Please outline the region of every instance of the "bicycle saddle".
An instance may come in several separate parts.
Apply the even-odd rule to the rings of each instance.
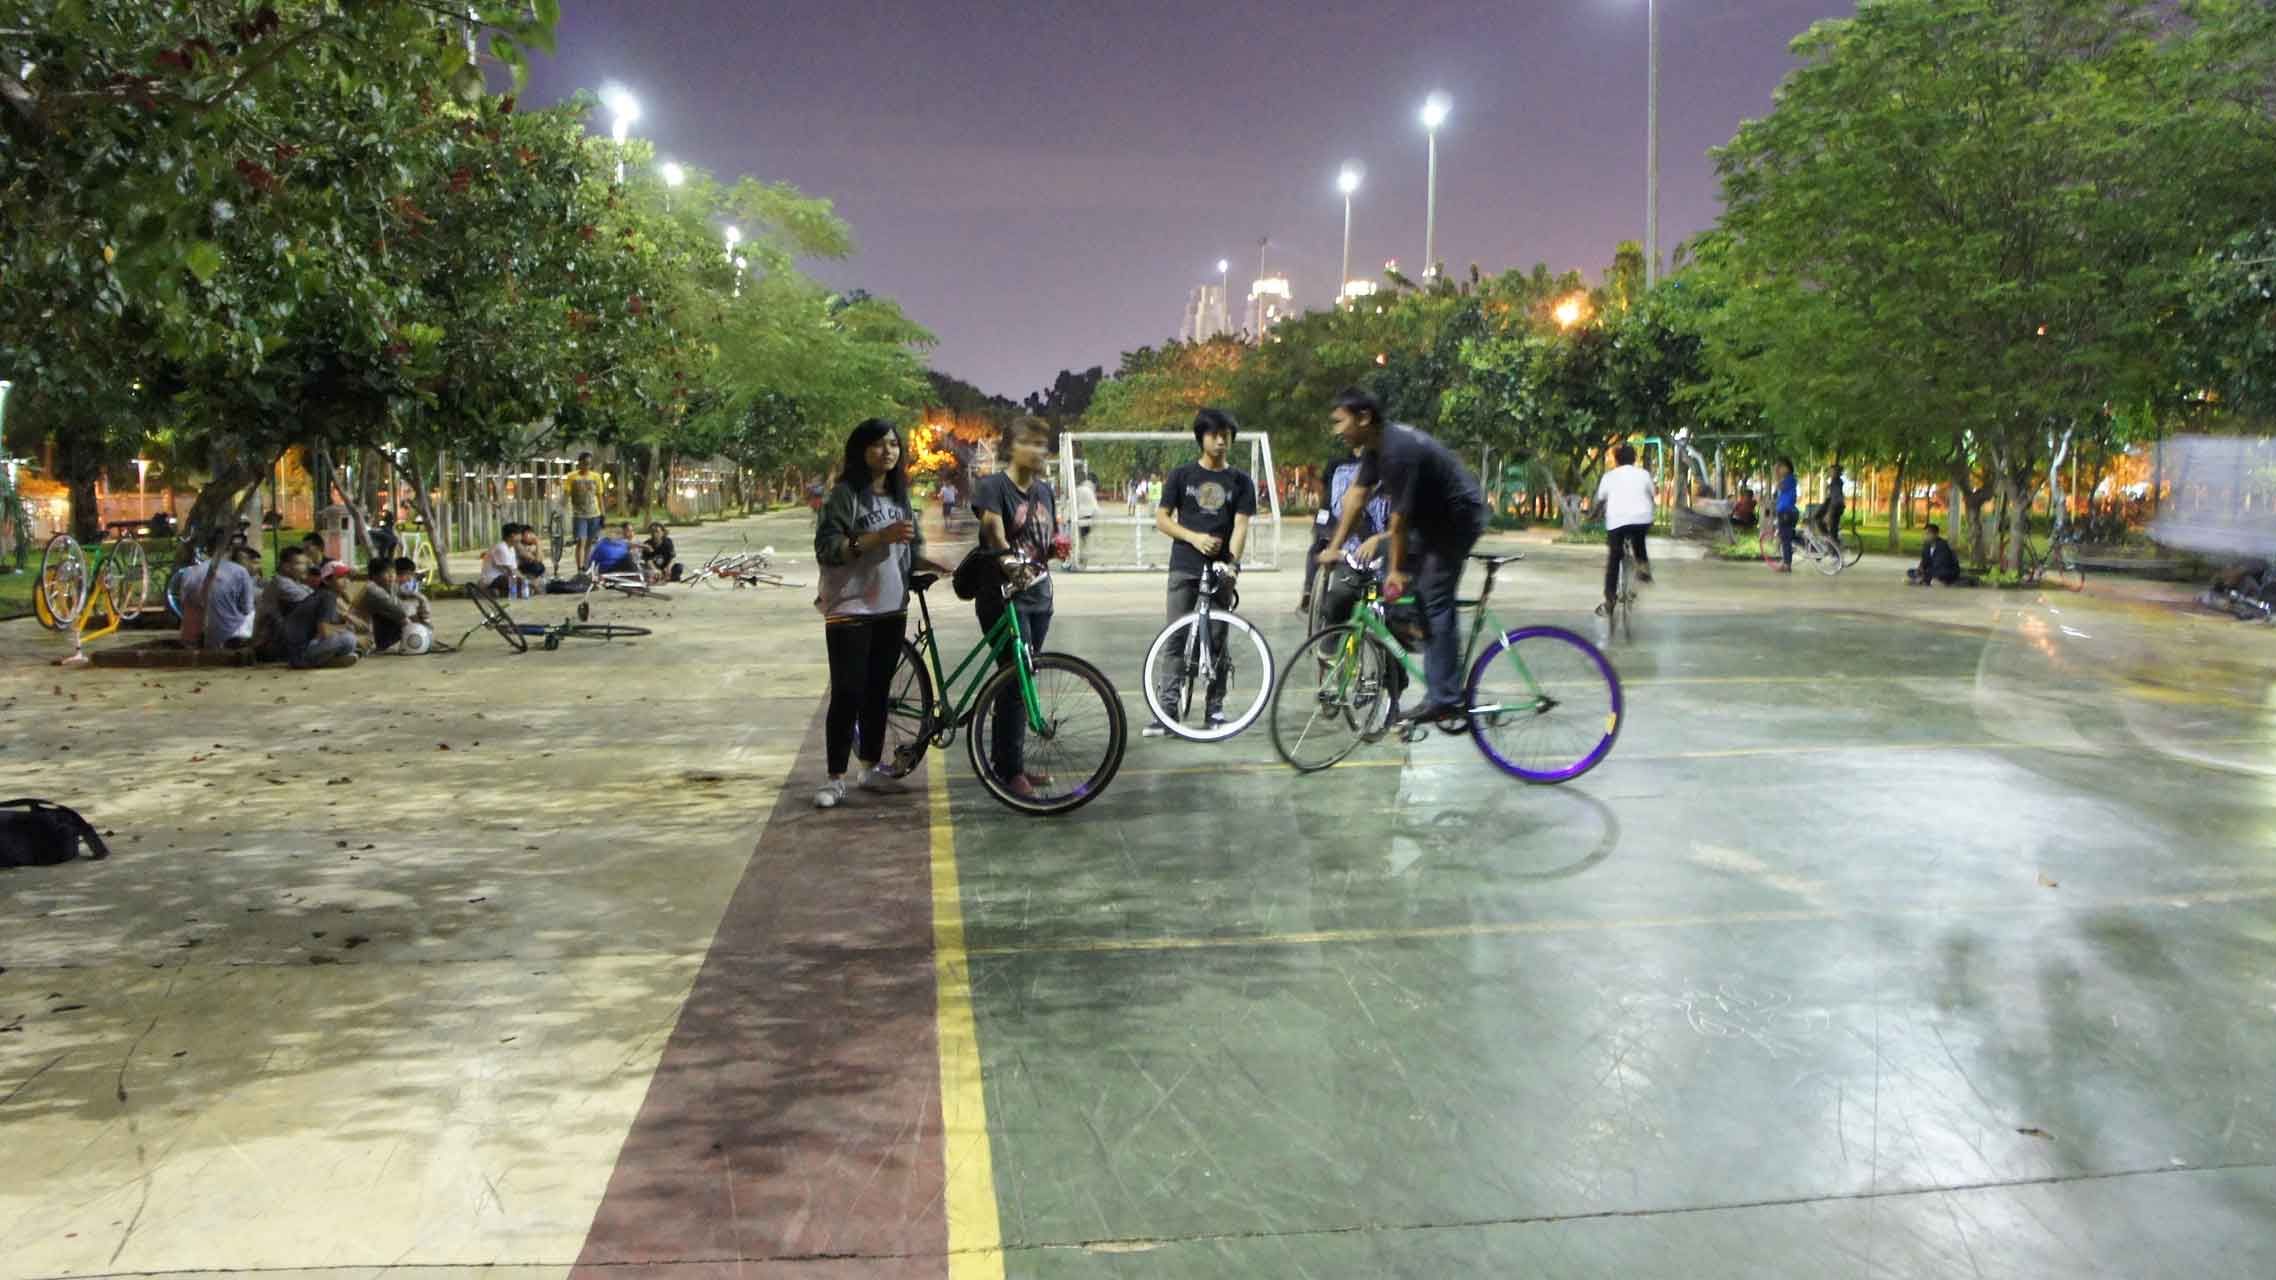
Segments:
[[[913,591],[920,592],[926,591],[938,582],[940,575],[932,573],[920,573],[912,575],[910,579],[910,586]]]
[[[1522,553],[1516,553],[1499,556],[1472,553],[1468,558],[1472,560],[1482,562],[1496,568],[1525,559]]]

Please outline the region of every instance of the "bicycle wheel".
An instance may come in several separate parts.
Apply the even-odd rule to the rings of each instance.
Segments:
[[[1269,646],[1259,630],[1235,613],[1212,612],[1211,622],[1226,632],[1221,651],[1208,657],[1225,684],[1222,699],[1209,698],[1204,688],[1199,716],[1195,714],[1195,685],[1208,683],[1189,658],[1201,654],[1199,613],[1183,615],[1159,632],[1147,651],[1142,676],[1147,707],[1156,720],[1176,736],[1193,741],[1223,741],[1247,729],[1264,711],[1273,692],[1275,665]],[[1180,691],[1177,707],[1166,706],[1161,693],[1174,674]],[[1208,714],[1212,702],[1217,703],[1223,718],[1215,720]]]
[[[435,549],[428,538],[421,536],[412,540],[408,557],[413,560],[416,572],[424,579],[431,579],[440,571]],[[556,564],[559,559],[556,553]]]
[[[653,634],[650,628],[612,623],[566,622],[547,631],[547,648],[555,648],[557,639],[587,639],[605,642],[649,636]]]
[[[92,584],[86,553],[68,533],[59,533],[51,537],[43,550],[37,587],[45,613],[44,619],[55,631],[67,630],[87,605]]]
[[[1581,776],[1603,760],[1615,743],[1622,723],[1623,698],[1617,675],[1602,651],[1578,635],[1556,627],[1534,626],[1509,631],[1491,642],[1473,664],[1466,696],[1472,737],[1483,754],[1505,773],[1532,783],[1557,783]]]
[[[1313,578],[1306,615],[1306,635],[1312,635],[1322,629],[1324,602],[1329,582],[1334,571],[1331,567],[1315,566],[1313,570]]]
[[[892,681],[881,761],[890,762],[899,773],[906,775],[914,770],[929,747],[935,728],[936,696],[931,677],[919,650],[913,643],[905,642],[901,647],[900,660]]]
[[[1015,666],[1002,668],[980,689],[968,736],[968,750],[975,773],[993,798],[1015,811],[1040,816],[1068,813],[1091,801],[1107,787],[1122,762],[1128,731],[1119,693],[1102,673],[1082,660],[1064,654],[1046,653],[1034,657],[1033,677],[1040,731],[1031,724]],[[1017,771],[997,771],[995,758],[1000,751],[1020,757]]]
[[[1864,542],[1861,528],[1854,522],[1843,531],[1845,535],[1840,544],[1845,567],[1853,567],[1861,562],[1864,552]]]
[[[146,554],[138,540],[129,535],[122,536],[105,557],[105,572],[111,576],[113,603],[123,621],[133,621],[147,605],[149,592],[149,568]]]
[[[1779,534],[1773,521],[1764,520],[1760,525],[1757,532],[1757,549],[1759,557],[1767,564],[1774,565],[1782,563]]]
[[[1813,565],[1822,575],[1830,577],[1838,575],[1846,566],[1842,554],[1832,541],[1821,534],[1813,532],[1809,538],[1808,549]]]
[[[467,590],[468,596],[476,605],[481,620],[461,638],[460,647],[477,630],[488,629],[500,635],[515,653],[527,653],[528,639],[499,601],[480,585],[470,585]]]
[[[1391,674],[1397,660],[1358,625],[1348,623],[1321,630],[1306,640],[1280,675],[1271,703],[1271,731],[1275,749],[1284,761],[1300,772],[1315,772],[1338,764],[1360,745],[1381,736],[1393,712],[1395,681]]]
[[[2050,547],[2047,561],[2042,572],[2042,577],[2073,592],[2083,590],[2085,575],[2075,546],[2066,542],[2059,542]]]

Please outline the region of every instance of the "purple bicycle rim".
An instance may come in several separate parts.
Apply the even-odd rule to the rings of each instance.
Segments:
[[[1473,721],[1470,733],[1483,754],[1498,768],[1515,777],[1533,783],[1551,784],[1569,780],[1590,770],[1608,754],[1617,739],[1620,720],[1624,719],[1624,696],[1618,678],[1604,652],[1570,631],[1550,626],[1530,626],[1505,632],[1497,643],[1478,658],[1470,674],[1469,687],[1475,690],[1493,660],[1522,639],[1535,635],[1551,637],[1592,657],[1611,691],[1612,729],[1605,733],[1589,753],[1576,762],[1558,770],[1544,772],[1525,769],[1496,753],[1482,722]]]

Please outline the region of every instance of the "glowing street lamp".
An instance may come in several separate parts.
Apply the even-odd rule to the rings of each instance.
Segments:
[[[1221,258],[1216,265],[1220,275],[1220,300],[1219,333],[1224,333],[1229,325],[1229,260]]]
[[[1585,314],[1585,303],[1581,296],[1576,294],[1563,299],[1554,306],[1552,315],[1561,328],[1569,330],[1581,321]]]
[[[1338,175],[1337,186],[1344,199],[1344,229],[1341,273],[1339,277],[1339,297],[1348,293],[1352,216],[1352,197],[1361,184],[1361,175],[1357,168],[1347,164]]]
[[[133,461],[138,471],[138,494],[137,519],[148,519],[147,507],[146,480],[151,461],[137,456]]]
[[[1427,132],[1429,152],[1426,212],[1426,248],[1425,279],[1437,275],[1435,248],[1436,135],[1450,112],[1450,101],[1444,93],[1432,93],[1426,100],[1421,112],[1421,120]]]
[[[667,187],[675,189],[685,184],[686,172],[682,166],[673,162],[665,162],[660,168],[661,177]]]
[[[621,185],[625,178],[623,153],[631,125],[640,118],[641,112],[637,99],[627,90],[618,84],[604,87],[601,96],[602,103],[612,117],[611,131],[618,150],[616,181]]]

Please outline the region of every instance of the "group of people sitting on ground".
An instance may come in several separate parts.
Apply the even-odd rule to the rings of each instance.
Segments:
[[[587,588],[586,574],[639,574],[647,584],[679,580],[683,572],[671,536],[662,522],[651,522],[647,540],[635,543],[630,522],[620,522],[597,538],[585,570],[567,579],[555,579],[543,558],[535,525],[510,521],[501,527],[500,540],[483,554],[477,580],[484,589],[502,598],[525,598],[544,593],[577,593]]]
[[[378,557],[369,561],[365,585],[349,604],[353,574],[349,564],[325,556],[321,539],[312,534],[308,541],[281,549],[275,574],[263,581],[259,546],[240,540],[206,561],[177,571],[174,591],[182,613],[182,642],[193,647],[221,651],[250,649],[261,661],[284,662],[295,668],[353,666],[362,656],[384,652],[425,653],[432,648],[432,612],[411,559]]]

